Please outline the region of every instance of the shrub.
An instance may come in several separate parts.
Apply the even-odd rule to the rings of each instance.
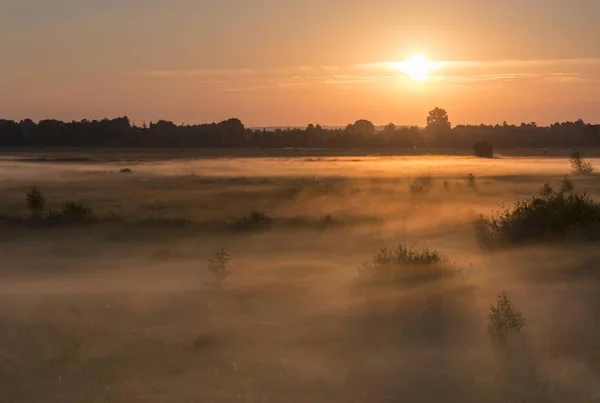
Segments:
[[[591,164],[584,159],[580,151],[574,149],[570,155],[570,162],[574,173],[582,175],[593,173],[594,169]]]
[[[471,188],[476,188],[476,180],[475,176],[471,173],[469,173],[466,178],[467,186]]]
[[[231,274],[230,270],[228,269],[228,265],[231,259],[229,254],[223,249],[220,249],[214,256],[208,260],[208,268],[214,277],[217,282],[221,282],[223,280]]]
[[[427,194],[432,190],[433,186],[433,179],[427,176],[423,177],[415,178],[410,185],[409,189],[412,194]]]
[[[254,211],[243,217],[237,220],[233,223],[235,228],[246,230],[265,228],[272,224],[273,219],[264,212]]]
[[[157,198],[150,206],[150,211],[154,213],[156,216],[161,215],[165,212],[167,208],[166,205],[159,200]]]
[[[473,150],[474,156],[482,158],[493,158],[494,151],[493,150],[493,146],[490,142],[486,141],[477,141],[473,146]]]
[[[123,173],[133,173],[133,171],[129,168],[123,168],[118,172]]]
[[[572,193],[574,190],[574,186],[573,182],[569,179],[567,175],[565,175],[561,184],[561,189],[560,191],[564,193]]]
[[[31,212],[33,217],[39,217],[44,211],[46,203],[45,197],[41,191],[38,188],[34,187],[27,192],[26,197],[27,207]]]
[[[363,262],[359,269],[359,277],[368,282],[377,284],[386,283],[409,283],[421,280],[438,279],[457,272],[451,262],[445,256],[438,252],[427,248],[421,249],[417,249],[401,244],[396,249],[381,248],[375,251],[373,256],[369,261]]]
[[[518,332],[521,330],[525,323],[524,317],[522,311],[515,306],[508,298],[506,293],[502,292],[498,297],[496,305],[490,304],[490,312],[488,315],[488,329],[491,337],[495,341],[505,342],[510,333]]]
[[[600,203],[591,199],[587,192],[575,192],[571,181],[565,178],[559,191],[555,191],[549,184],[545,184],[542,188],[539,196],[517,201],[515,205],[493,214],[488,218],[481,216],[476,222],[476,232],[482,242],[488,246],[506,242],[511,243],[525,242],[551,236],[564,236],[568,230],[574,227],[592,228],[600,223]]]
[[[336,225],[338,222],[331,213],[329,213],[321,217],[320,222],[323,227],[328,227]]]
[[[61,217],[66,219],[73,220],[83,220],[91,217],[92,213],[92,209],[81,202],[66,201],[63,206]]]

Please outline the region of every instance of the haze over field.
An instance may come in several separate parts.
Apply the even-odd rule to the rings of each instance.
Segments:
[[[176,154],[149,154],[109,151],[112,162],[105,162],[106,152],[39,152],[0,161],[1,220],[0,243],[0,387],[6,402],[271,402],[382,402],[387,401],[448,402],[600,402],[598,341],[597,244],[570,233],[566,239],[495,249],[482,248],[472,220],[521,198],[535,195],[544,181],[557,189],[571,168],[566,157],[477,159],[472,157],[414,156],[408,157],[182,158]],[[372,285],[362,280],[361,269],[379,247],[393,248],[399,243],[440,251],[462,270],[455,280]],[[486,329],[489,306],[503,290],[525,315],[525,327],[502,347],[495,346]],[[229,275],[217,286],[209,268],[221,248],[228,254]],[[592,198],[600,197],[597,176],[571,176],[574,189],[588,189]],[[45,199],[44,216],[33,216],[31,186],[37,186]],[[80,201],[90,215],[62,206],[65,200]]]
[[[518,403],[600,403],[600,77],[600,0],[0,0],[0,403]]]

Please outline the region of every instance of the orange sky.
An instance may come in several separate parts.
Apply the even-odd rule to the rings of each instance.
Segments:
[[[339,126],[363,117],[376,123],[423,124],[428,110],[436,106],[447,108],[453,123],[490,123],[535,121],[541,124],[581,118],[600,123],[600,87],[600,1],[590,0],[537,0],[523,1],[439,0],[404,1],[398,0],[308,0],[304,1],[284,0],[103,0],[53,0],[4,0],[0,17],[0,47],[3,61],[0,65],[0,118],[46,118],[73,119],[111,117],[127,114],[136,123],[164,118],[180,123],[196,123],[238,117],[248,125],[304,125],[310,122]],[[424,81],[414,81],[393,64],[415,54],[423,54],[442,64]]]

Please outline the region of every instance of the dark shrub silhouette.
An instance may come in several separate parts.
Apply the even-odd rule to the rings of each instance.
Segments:
[[[26,197],[27,207],[31,212],[33,217],[38,218],[41,216],[45,209],[46,202],[45,197],[42,192],[38,188],[34,187],[27,192]]]
[[[505,292],[502,292],[498,297],[496,305],[491,303],[489,308],[490,312],[488,316],[488,330],[493,341],[503,343],[505,343],[507,338],[510,333],[520,332],[525,323],[523,312],[512,303]]]
[[[574,173],[581,175],[591,174],[594,170],[591,164],[585,160],[579,150],[573,150],[570,155],[570,162]]]
[[[517,201],[514,206],[506,208],[487,217],[481,216],[475,223],[476,232],[480,241],[487,246],[501,245],[506,243],[513,244],[560,236],[564,236],[570,230],[576,228],[582,229],[589,236],[595,236],[597,229],[600,224],[600,203],[592,200],[586,191],[578,192],[574,190],[573,185],[567,177],[563,182],[560,190],[556,191],[548,184],[544,185],[537,196]]]
[[[477,141],[473,146],[473,150],[474,156],[482,158],[493,158],[494,153],[493,149],[493,145],[490,142],[486,141]]]

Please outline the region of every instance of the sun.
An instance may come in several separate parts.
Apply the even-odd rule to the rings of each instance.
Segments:
[[[403,62],[400,62],[399,65],[400,69],[405,73],[413,80],[418,81],[422,81],[427,79],[431,71],[435,69],[436,64],[428,60],[425,56],[419,55],[415,55]]]

